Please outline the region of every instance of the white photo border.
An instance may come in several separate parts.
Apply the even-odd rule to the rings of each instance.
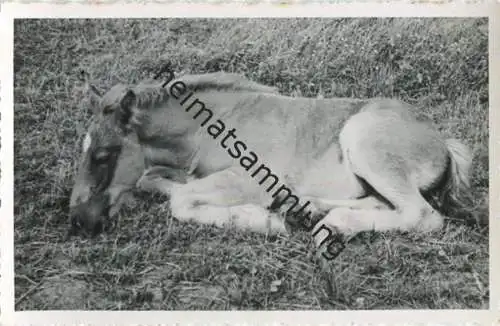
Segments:
[[[408,325],[423,323],[427,325],[500,325],[500,256],[497,252],[500,247],[500,160],[500,63],[500,2],[480,3],[414,4],[390,3],[310,4],[275,5],[271,4],[160,4],[153,2],[145,4],[129,4],[121,3],[92,5],[35,3],[27,4],[3,3],[0,14],[0,82],[1,141],[0,157],[1,161],[0,254],[0,325],[27,324],[67,324],[76,325],[99,324],[134,324],[247,325],[259,324],[272,325],[290,324],[313,325],[321,324],[352,325],[368,324],[373,325],[389,324]],[[490,304],[488,310],[389,310],[367,311],[161,311],[41,311],[15,312],[14,308],[13,163],[13,24],[14,18],[134,18],[197,17],[289,17],[303,17],[489,17],[489,137],[490,189],[489,193],[490,213],[489,259],[490,263]]]

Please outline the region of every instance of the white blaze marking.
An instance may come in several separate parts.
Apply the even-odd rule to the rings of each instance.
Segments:
[[[87,152],[91,144],[91,140],[92,141],[90,136],[89,133],[87,133],[83,141],[82,146],[84,154],[86,152]]]

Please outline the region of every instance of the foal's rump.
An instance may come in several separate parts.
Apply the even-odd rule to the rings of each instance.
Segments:
[[[351,109],[343,112],[332,114],[332,120],[337,122],[336,128],[330,131],[333,136],[327,150],[308,167],[308,173],[303,182],[308,185],[308,192],[321,192],[331,199],[341,199],[356,198],[365,195],[366,185],[358,180],[366,173],[380,173],[380,168],[391,170],[397,175],[403,175],[420,190],[425,191],[433,187],[447,169],[448,165],[449,153],[445,139],[430,124],[420,121],[410,106],[403,102],[386,99],[375,99],[370,101],[360,102],[354,102],[350,104]]]
[[[444,172],[447,168],[449,155],[445,139],[429,124],[418,121],[408,106],[404,103],[392,100],[377,100],[369,104],[358,113],[349,119],[342,130],[340,137],[340,142],[345,151],[349,151],[349,156],[362,155],[365,159],[370,161],[370,166],[382,165],[386,166],[398,174],[407,174],[408,180],[416,185],[419,189],[428,190]]]
[[[404,230],[432,231],[438,229],[443,225],[444,217],[431,206],[422,195],[431,190],[442,192],[441,201],[451,197],[455,198],[468,187],[468,178],[471,160],[471,156],[466,146],[455,140],[445,140],[432,125],[420,122],[405,103],[392,100],[374,100],[366,105],[348,119],[340,132],[339,141],[342,154],[342,164],[349,179],[357,183],[358,187],[347,187],[344,197],[354,198],[349,201],[338,197],[332,190],[339,190],[342,185],[338,184],[331,187],[324,187],[323,196],[317,201],[323,209],[329,211],[320,224],[335,228],[344,233],[354,233],[367,230],[384,231],[397,229]]]

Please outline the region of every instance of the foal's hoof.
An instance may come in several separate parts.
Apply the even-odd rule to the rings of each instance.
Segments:
[[[188,175],[183,169],[176,168],[165,166],[157,165],[159,166],[153,166],[149,168],[144,172],[144,176],[147,176],[151,178],[158,178],[167,179],[179,183],[183,183],[183,184],[187,183]]]
[[[185,171],[164,166],[153,166],[145,171],[136,184],[136,187],[144,191],[165,193],[169,191],[174,183],[179,183],[183,184],[187,183],[187,174]]]

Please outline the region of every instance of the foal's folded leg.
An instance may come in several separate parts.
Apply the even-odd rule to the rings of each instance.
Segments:
[[[284,222],[276,215],[269,212],[261,202],[261,190],[247,175],[243,175],[231,169],[227,169],[213,174],[205,178],[191,181],[184,185],[174,185],[171,192],[171,205],[172,215],[180,220],[192,221],[204,224],[211,224],[221,227],[233,226],[239,229],[262,233],[286,233]]]
[[[270,235],[287,233],[283,220],[276,215],[271,213],[264,208],[254,204],[239,205],[226,207],[222,206],[202,205],[198,205],[188,208],[185,206],[172,206],[172,215],[180,220],[193,222],[201,224],[214,225],[221,228],[233,228]]]

